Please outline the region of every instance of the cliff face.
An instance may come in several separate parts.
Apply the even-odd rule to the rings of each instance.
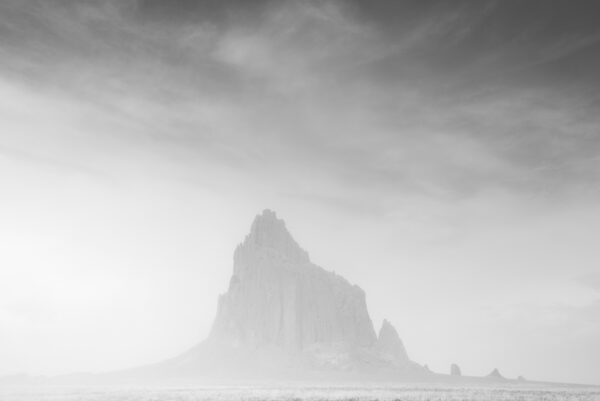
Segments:
[[[308,253],[301,248],[291,236],[282,220],[278,219],[274,212],[267,210],[255,218],[250,233],[235,251],[233,272],[227,292],[220,297],[217,315],[210,335],[209,340],[236,346],[249,346],[274,345],[293,350],[303,350],[315,344],[344,344],[363,347],[373,346],[377,341],[371,320],[367,310],[364,292],[358,286],[352,285],[340,276],[325,270],[311,263]]]

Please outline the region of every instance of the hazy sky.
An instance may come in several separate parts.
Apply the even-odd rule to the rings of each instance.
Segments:
[[[395,324],[413,360],[445,373],[455,361],[465,374],[484,375],[497,366],[505,376],[600,384],[600,4],[596,1],[368,1],[0,0],[0,373],[52,374],[125,368],[174,356],[204,339],[215,316],[217,296],[227,288],[234,249],[248,231],[254,215],[267,207],[275,210],[315,263],[341,274],[364,289],[377,330],[385,317]]]

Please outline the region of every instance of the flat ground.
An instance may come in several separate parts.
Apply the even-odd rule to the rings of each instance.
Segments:
[[[114,386],[44,386],[40,385],[26,386],[0,386],[0,399],[4,401],[161,401],[202,401],[206,400],[229,401],[287,400],[334,401],[350,400],[355,401],[395,400],[412,401],[485,401],[508,400],[537,401],[593,401],[600,400],[600,387],[540,386],[498,386],[462,387],[439,386],[431,384],[413,384],[400,386],[346,386],[342,387],[278,386],[212,386],[208,387],[176,386],[165,387],[151,386],[144,387]]]

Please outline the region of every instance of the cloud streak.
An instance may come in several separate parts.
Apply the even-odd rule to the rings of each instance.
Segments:
[[[500,33],[508,11],[494,2],[477,7],[448,8],[434,2],[430,11],[402,32],[385,32],[385,21],[378,25],[345,2],[260,4],[261,12],[232,13],[230,3],[215,17],[182,24],[177,23],[189,13],[201,14],[206,10],[192,1],[169,9],[150,2],[123,2],[80,3],[60,2],[52,3],[34,2],[24,6],[11,1],[4,5],[5,52],[12,53],[14,71],[63,87],[88,101],[104,104],[147,124],[149,135],[179,142],[184,146],[217,148],[224,160],[237,158],[240,166],[260,159],[280,163],[279,154],[292,165],[307,158],[333,172],[339,169],[367,182],[413,190],[424,187],[439,189],[433,192],[462,194],[494,185],[517,191],[540,189],[560,192],[583,181],[591,184],[599,177],[594,156],[600,149],[594,105],[587,97],[561,93],[560,86],[517,88],[492,81],[486,84],[452,76],[455,53],[464,47],[465,58],[496,59],[495,65],[476,63],[469,75],[476,77],[487,68],[495,72],[510,60],[513,68],[529,68],[530,60],[515,61],[516,54],[539,41],[545,62],[594,43],[594,33],[565,35],[557,45],[542,36],[544,15],[528,40],[519,30],[507,57],[505,41],[482,52],[474,41],[479,29],[492,22]],[[378,81],[382,66],[391,62],[394,71],[384,87]],[[189,128],[188,136],[172,131],[172,125]],[[445,37],[452,54],[435,44]],[[149,107],[161,118],[140,115]],[[417,56],[424,51],[432,52],[433,58]],[[331,179],[344,180],[342,172]]]

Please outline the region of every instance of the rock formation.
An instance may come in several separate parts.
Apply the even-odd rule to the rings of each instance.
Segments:
[[[254,219],[250,232],[235,250],[233,271],[227,291],[219,298],[217,314],[208,339],[185,354],[171,360],[166,365],[173,372],[215,372],[219,370],[228,375],[237,370],[254,373],[268,370],[280,374],[289,368],[295,372],[305,371],[382,372],[390,373],[387,377],[428,374],[422,367],[409,360],[405,348],[396,331],[388,321],[384,322],[377,337],[367,309],[364,290],[336,274],[311,263],[308,253],[299,246],[289,233],[283,221],[272,211],[266,210]]]
[[[462,375],[460,367],[456,364],[452,364],[451,366],[450,373],[453,376],[460,376]]]
[[[248,346],[277,345],[289,349],[301,349],[315,343],[344,343],[360,346],[373,346],[376,341],[375,333],[367,310],[364,291],[357,286],[349,284],[343,277],[327,271],[311,263],[308,254],[296,243],[287,230],[283,221],[277,218],[274,212],[267,210],[255,218],[250,233],[234,252],[234,268],[227,293],[220,297],[217,315],[210,336],[211,340],[237,345],[243,344]]]
[[[494,379],[504,379],[504,377],[502,376],[497,368],[496,368],[486,377]]]
[[[406,350],[395,328],[386,320],[384,320],[377,339],[377,347],[382,353],[384,355],[388,357],[395,363],[403,364],[410,360],[409,359]]]

